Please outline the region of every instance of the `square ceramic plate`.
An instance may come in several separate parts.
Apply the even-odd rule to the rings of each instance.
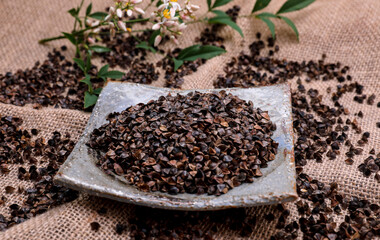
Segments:
[[[247,183],[233,189],[221,196],[186,194],[171,195],[159,192],[144,192],[113,177],[106,174],[96,166],[97,159],[89,153],[86,144],[92,131],[107,122],[106,118],[109,113],[122,111],[131,106],[142,102],[145,103],[153,99],[158,99],[161,95],[174,94],[186,94],[194,90],[175,90],[164,88],[158,88],[144,85],[116,82],[110,82],[104,87],[83,134],[72,152],[55,177],[55,181],[70,188],[98,196],[135,204],[159,208],[182,210],[212,210],[270,204],[291,201],[297,199],[296,186],[296,179],[294,159],[290,87],[286,84],[258,88],[236,89],[223,89],[241,98],[247,101],[251,100],[255,106],[269,112],[270,119],[277,125],[277,129],[274,133],[273,138],[279,145],[275,160],[269,162],[267,168],[262,169],[263,176],[257,179],[252,183]],[[216,92],[222,89],[211,89],[209,90],[196,90],[200,92]]]

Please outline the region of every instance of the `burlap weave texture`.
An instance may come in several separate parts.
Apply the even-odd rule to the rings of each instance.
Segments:
[[[280,48],[279,57],[299,61],[318,60],[324,52],[327,56],[327,61],[338,62],[350,66],[350,73],[354,80],[364,85],[367,90],[367,94],[380,93],[380,0],[317,0],[313,5],[299,12],[287,14],[295,23],[300,33],[299,44],[288,26],[276,21],[276,29]],[[63,1],[51,0],[28,1],[0,0],[0,71],[3,72],[32,67],[35,61],[45,59],[47,53],[54,47],[58,47],[67,42],[57,41],[44,46],[37,43],[40,38],[58,35],[62,31],[69,31],[72,26],[72,19],[65,11],[81,2],[77,0],[67,0]],[[85,195],[73,202],[54,208],[45,213],[0,233],[0,239],[124,239],[129,237],[128,230],[122,235],[117,235],[114,229],[117,222],[126,223],[125,218],[135,210],[134,206]],[[371,132],[370,143],[364,147],[363,155],[356,157],[353,166],[344,165],[344,153],[333,161],[326,159],[320,164],[311,162],[303,169],[308,175],[326,183],[334,181],[339,184],[341,192],[353,196],[365,198],[375,203],[380,203],[380,185],[372,178],[366,178],[357,170],[357,166],[367,157],[370,149],[375,148],[377,153],[380,149],[380,129],[374,124],[380,121],[380,112],[378,108],[353,102],[353,94],[347,94],[340,102],[350,110],[350,117],[362,110],[365,118],[358,120],[363,130]],[[226,39],[225,45],[229,53],[210,60],[195,73],[185,77],[183,88],[212,88],[217,76],[223,73],[223,67],[231,58],[248,49],[249,44],[255,39],[256,32],[261,32],[266,36],[270,34],[268,28],[259,20],[242,18],[237,21],[245,35],[244,39],[229,28],[223,28],[220,34]],[[53,131],[69,132],[74,139],[78,139],[90,115],[81,111],[44,108],[40,110],[34,110],[29,107],[17,107],[10,105],[0,104],[0,114],[17,116],[23,119],[25,129],[37,128],[41,130],[41,136],[48,138]],[[275,230],[275,224],[265,224],[258,224],[252,231],[251,239],[267,239]],[[204,24],[192,24],[180,40],[182,46],[189,46],[204,28]],[[17,180],[17,166],[12,166],[10,176],[0,176],[0,196],[5,194],[3,186],[23,184]],[[248,14],[253,7],[255,1],[234,0],[227,8],[235,4],[242,6],[241,14]],[[251,208],[250,214],[256,214],[259,221],[268,211],[273,211],[273,206]],[[316,81],[307,85],[323,92],[333,83]],[[226,230],[213,237],[220,239],[231,239],[239,237],[236,232]],[[93,0],[93,9],[102,10],[113,1]],[[275,0],[270,4],[268,11],[275,12],[284,1]],[[88,224],[95,220],[101,224],[99,232],[92,232]],[[291,210],[291,218],[295,220],[298,216],[293,204],[287,204]],[[104,205],[108,210],[106,215],[100,216],[95,212]],[[10,202],[22,201],[17,194],[7,196]],[[157,61],[161,57],[156,55],[148,55],[148,60]],[[205,10],[205,0],[193,0]],[[214,223],[203,223],[203,230],[210,229]],[[162,77],[154,85],[163,86],[164,81]],[[0,214],[7,214],[5,208],[1,207]],[[353,139],[358,139],[354,133],[349,132]],[[69,49],[67,55],[71,55],[74,49]]]

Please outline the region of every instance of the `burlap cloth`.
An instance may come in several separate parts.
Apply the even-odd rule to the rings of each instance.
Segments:
[[[380,93],[380,0],[318,0],[308,8],[299,12],[288,14],[298,27],[300,34],[299,44],[292,32],[284,23],[276,22],[280,50],[279,57],[300,61],[316,60],[326,53],[330,62],[340,62],[351,67],[350,72],[354,79],[364,85],[367,94]],[[43,46],[36,43],[40,38],[58,35],[62,31],[70,31],[73,19],[65,12],[70,8],[75,6],[81,1],[77,0],[54,1],[50,0],[28,1],[0,0],[0,72],[5,72],[30,67],[38,60],[42,61],[53,47],[58,47],[67,42],[59,41]],[[126,223],[127,215],[134,211],[134,206],[104,199],[83,195],[73,202],[52,209],[45,213],[0,233],[0,239],[124,239],[129,237],[128,229],[122,236],[115,233],[115,223]],[[321,164],[310,162],[303,170],[312,177],[326,183],[336,181],[339,185],[342,193],[367,199],[375,204],[380,202],[380,184],[375,181],[373,177],[365,178],[356,167],[367,157],[370,149],[375,148],[377,153],[380,149],[380,129],[376,128],[375,123],[380,121],[380,110],[374,106],[352,102],[354,94],[347,94],[340,102],[350,110],[351,116],[361,110],[364,114],[364,119],[358,119],[362,129],[371,133],[370,144],[365,146],[363,155],[356,157],[353,166],[344,165],[344,153],[333,161],[326,160]],[[73,138],[78,139],[90,115],[80,111],[45,108],[41,110],[35,110],[30,107],[18,107],[11,105],[0,104],[0,114],[22,117],[26,129],[36,128],[41,130],[41,136],[48,137],[53,131],[70,132]],[[229,53],[210,60],[195,73],[185,77],[183,88],[212,88],[217,75],[222,74],[224,65],[232,56],[236,56],[254,40],[256,32],[261,31],[266,37],[269,33],[264,23],[254,19],[238,19],[245,35],[244,40],[235,32],[226,27],[220,33],[226,40],[225,45]],[[274,223],[258,222],[250,238],[255,239],[266,239],[276,231]],[[5,195],[4,186],[28,185],[17,180],[17,170],[18,166],[14,165],[9,176],[0,175],[0,196]],[[190,46],[205,24],[193,24],[180,40],[182,46]],[[228,5],[230,8],[234,3],[242,6],[241,14],[248,14],[255,2],[240,0]],[[274,208],[269,206],[253,208],[248,212],[256,215],[258,220]],[[235,231],[223,230],[215,238],[230,239],[239,237]],[[113,1],[93,0],[93,9],[102,10]],[[327,86],[334,84],[319,81],[308,84],[324,93]],[[6,195],[10,203],[22,201],[22,196],[16,194]],[[285,1],[273,1],[267,10],[274,12]],[[98,221],[101,225],[99,232],[91,231],[89,223]],[[286,204],[291,210],[291,219],[297,219],[297,212],[292,204]],[[100,217],[96,212],[102,205],[108,209],[108,213]],[[194,1],[205,10],[206,1]],[[0,213],[5,215],[10,214],[6,208],[0,207]],[[202,224],[204,230],[211,228],[213,223]],[[153,85],[163,86],[164,82],[162,78]],[[149,55],[149,59],[156,61],[160,56]],[[358,139],[356,134],[349,132],[350,139]],[[73,54],[71,48],[67,54]],[[325,96],[327,103],[329,97]]]

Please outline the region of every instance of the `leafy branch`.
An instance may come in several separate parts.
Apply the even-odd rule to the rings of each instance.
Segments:
[[[299,34],[298,30],[292,20],[284,16],[280,15],[281,14],[287,13],[300,10],[308,6],[316,0],[288,0],[288,1],[284,3],[280,9],[278,10],[276,14],[265,12],[255,15],[256,18],[262,20],[268,27],[271,33],[273,38],[275,38],[275,26],[273,22],[272,22],[270,18],[275,18],[283,20],[283,21],[289,25],[296,35],[298,41],[299,39]],[[263,9],[267,6],[268,6],[271,0],[257,0],[257,1],[252,11],[252,13],[254,13]]]
[[[110,48],[95,44],[96,40],[101,41],[99,37],[101,27],[110,27],[110,32],[111,36],[120,32],[127,32],[137,40],[136,48],[141,48],[156,53],[163,54],[154,46],[160,42],[165,31],[172,34],[172,39],[177,42],[176,36],[182,34],[181,30],[185,28],[183,20],[178,11],[175,15],[179,23],[164,18],[171,18],[169,12],[169,8],[179,4],[175,1],[166,4],[160,0],[151,0],[147,7],[143,9],[135,7],[129,3],[125,5],[121,2],[116,2],[115,8],[110,7],[110,13],[102,12],[92,12],[92,2],[87,6],[84,17],[80,15],[84,0],[82,0],[78,7],[70,9],[68,12],[74,19],[73,28],[71,32],[62,32],[62,35],[43,39],[38,42],[42,44],[52,41],[62,39],[67,39],[75,46],[76,52],[73,60],[76,64],[84,73],[84,78],[80,81],[87,85],[89,89],[85,92],[84,103],[84,108],[87,108],[95,104],[102,89],[98,88],[94,89],[91,80],[94,79],[119,79],[123,77],[124,73],[117,71],[109,71],[109,64],[102,66],[95,77],[90,74],[91,66],[92,68],[91,59],[94,53],[102,53],[109,52]],[[241,17],[253,17],[262,20],[268,27],[274,39],[275,37],[275,26],[272,19],[280,19],[289,25],[299,40],[299,33],[295,25],[292,20],[282,14],[300,10],[308,6],[316,0],[287,0],[276,13],[263,12],[257,13],[265,8],[270,4],[271,0],[257,0],[250,14]],[[244,37],[243,31],[238,25],[229,15],[222,11],[217,9],[233,1],[234,0],[207,0],[208,10],[206,14],[197,20],[186,22],[188,24],[199,22],[214,24],[225,25],[230,27],[239,33],[241,37]],[[175,72],[183,65],[185,61],[194,61],[198,59],[210,59],[226,52],[223,48],[207,45],[203,46],[198,44],[186,48],[181,51],[176,58],[170,58],[173,62]],[[144,13],[150,7],[155,5],[159,10],[153,12],[163,22],[153,21],[149,18],[139,18],[126,21],[122,19],[124,14],[130,15],[133,10],[140,13]],[[144,22],[151,22],[153,25],[152,29],[131,31],[133,30],[127,26]],[[132,33],[140,31],[151,31],[151,38],[147,41],[142,41]],[[177,27],[183,27],[179,30],[172,30],[170,24],[176,24]],[[196,8],[200,7],[194,5],[186,5],[187,9]],[[186,17],[191,20],[194,16]],[[212,13],[211,17],[207,16]]]
[[[91,60],[93,53],[103,53],[111,51],[106,47],[90,43],[87,39],[97,35],[91,31],[105,24],[104,20],[108,13],[98,12],[91,13],[92,9],[92,2],[86,7],[85,17],[80,17],[79,14],[83,5],[83,0],[77,8],[71,8],[68,12],[74,19],[74,25],[71,33],[63,32],[61,36],[43,39],[38,42],[42,44],[55,40],[62,39],[67,39],[75,46],[76,52],[75,57],[73,60],[76,64],[83,72],[85,77],[80,81],[88,86],[88,90],[85,92],[84,101],[84,108],[92,107],[95,104],[102,89],[103,88],[98,88],[94,89],[91,80],[97,78],[107,81],[107,78],[114,79],[121,79],[124,73],[117,71],[108,71],[109,65],[104,65],[98,72],[97,76],[91,76],[89,73],[92,66]],[[88,25],[86,23],[89,18],[92,18],[100,22],[95,26]],[[138,19],[139,21],[134,20],[133,22],[139,22],[145,19]]]

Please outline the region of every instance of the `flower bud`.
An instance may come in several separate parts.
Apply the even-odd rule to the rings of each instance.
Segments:
[[[112,14],[116,13],[115,12],[115,8],[111,6],[109,9],[109,13]]]
[[[191,10],[195,11],[199,9],[200,7],[197,5],[195,5],[191,4]]]
[[[92,31],[92,32],[96,34],[100,32],[100,28],[97,28]]]
[[[127,31],[126,24],[122,21],[118,21],[118,27],[124,31]]]
[[[157,35],[154,42],[154,46],[158,46],[160,43],[162,39],[161,35]]]
[[[137,4],[142,2],[142,0],[131,0],[130,2],[133,4]]]
[[[116,11],[117,16],[120,18],[124,17],[123,16],[123,12],[119,7]]]
[[[152,26],[152,30],[157,30],[161,28],[161,27],[160,23],[157,23]]]
[[[174,26],[176,22],[172,21],[166,21],[164,24],[165,26],[170,27]]]
[[[95,27],[99,25],[101,23],[99,22],[101,21],[97,20],[91,23],[91,27]]]
[[[130,10],[127,10],[127,16],[130,16],[128,17],[132,16],[133,13],[132,10],[128,9]]]
[[[104,20],[107,21],[111,18],[111,15],[109,13],[105,18]]]
[[[95,44],[95,39],[91,37],[88,37],[87,40],[90,44]]]
[[[177,38],[174,36],[172,36],[170,37],[173,42],[177,45],[179,44],[179,42]]]
[[[182,14],[180,16],[182,20],[186,20],[184,21],[190,20],[190,17],[186,16],[188,15]]]
[[[86,25],[89,26],[91,26],[93,21],[91,19],[87,19],[86,21]]]
[[[111,28],[110,31],[111,37],[115,37],[116,33],[116,32],[115,28]]]
[[[140,8],[135,8],[135,11],[143,15],[145,14],[144,10]]]
[[[181,31],[185,29],[186,27],[187,29],[187,25],[185,23],[181,23],[178,27],[179,31]]]

